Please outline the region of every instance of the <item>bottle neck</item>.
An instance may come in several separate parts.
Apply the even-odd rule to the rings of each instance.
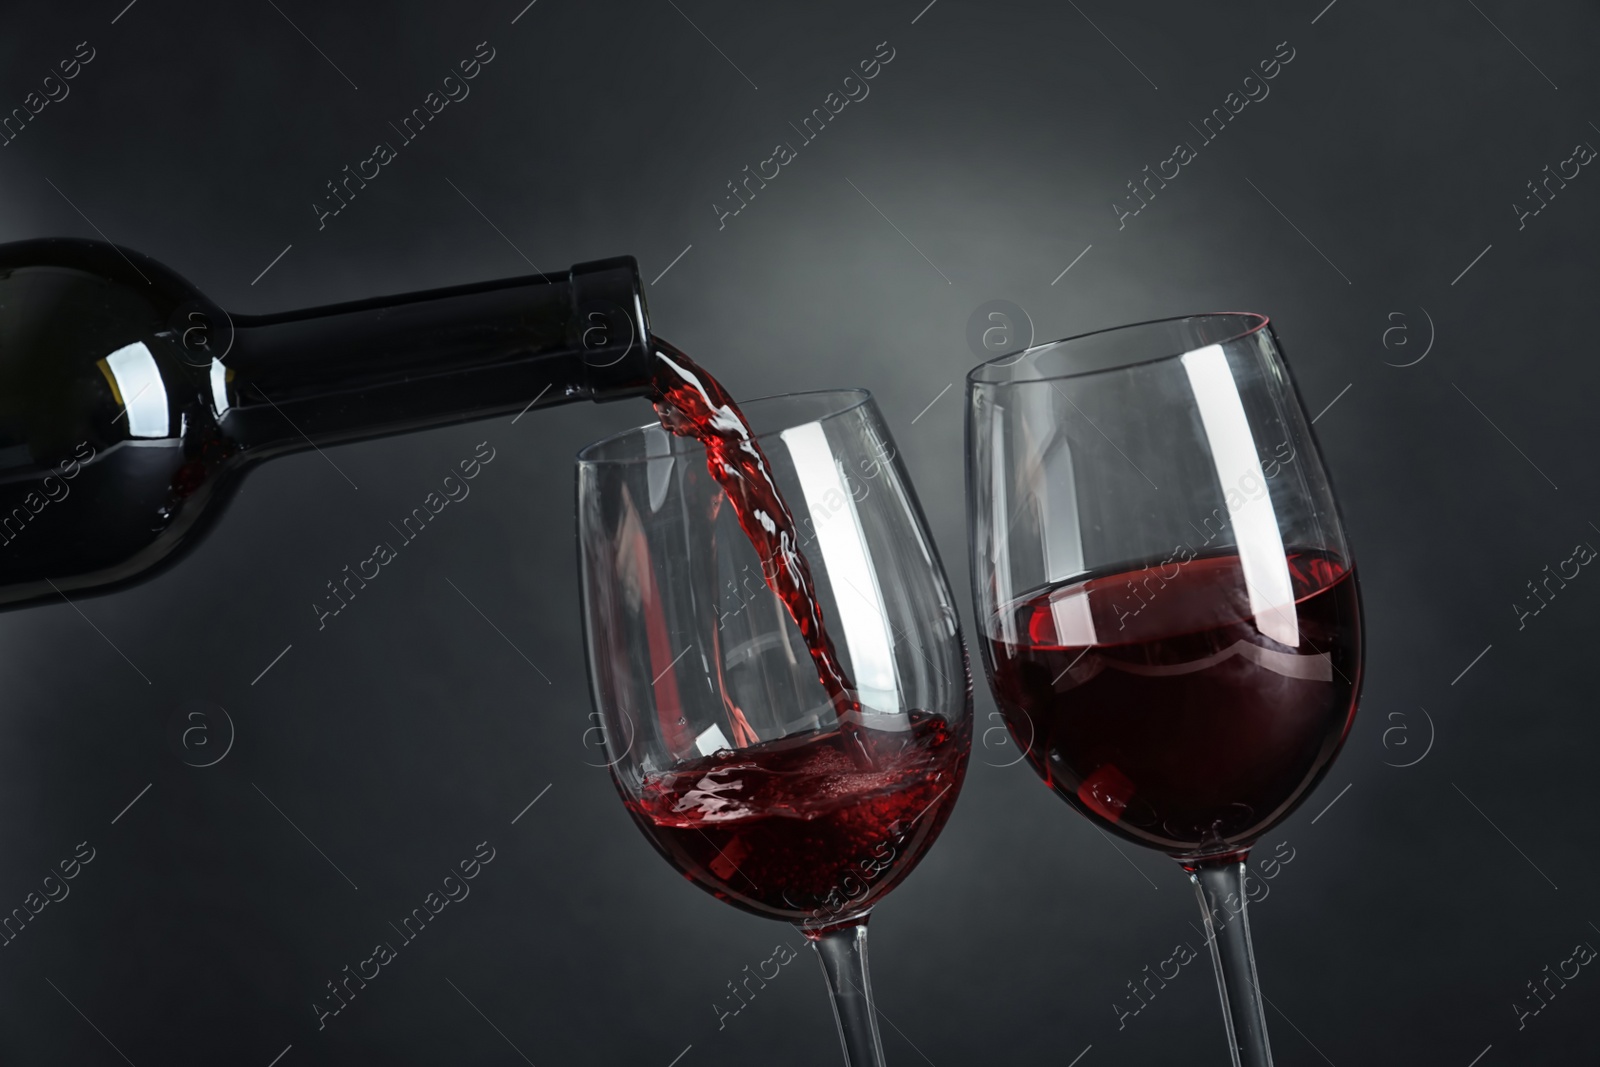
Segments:
[[[220,422],[222,430],[255,457],[508,414],[578,400],[605,400],[649,394],[653,370],[647,312],[634,259],[622,257],[577,265],[564,274],[530,276],[328,306],[276,315],[232,318],[231,344],[214,373],[213,392],[222,390],[228,406]]]

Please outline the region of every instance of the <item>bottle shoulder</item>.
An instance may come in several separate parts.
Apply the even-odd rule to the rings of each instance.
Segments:
[[[230,401],[226,368],[212,355],[214,332],[183,316],[199,305],[198,295],[173,275],[136,260],[121,261],[122,250],[95,242],[51,239],[0,245],[0,584],[6,599],[50,579],[64,591],[78,585],[80,576],[139,566],[168,552],[241,451],[221,429]]]

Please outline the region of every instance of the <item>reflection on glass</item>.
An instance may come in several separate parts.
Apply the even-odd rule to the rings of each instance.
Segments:
[[[129,435],[136,438],[167,438],[171,432],[167,397],[155,359],[143,342],[134,342],[113,352],[100,361],[98,365],[110,384],[116,401],[125,409]]]

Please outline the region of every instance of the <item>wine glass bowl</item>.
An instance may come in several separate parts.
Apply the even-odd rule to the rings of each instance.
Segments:
[[[757,914],[794,923],[810,934],[859,919],[913,869],[944,824],[965,763],[966,737],[940,718],[920,716],[908,734],[870,738],[876,766],[864,769],[855,765],[837,729],[804,733],[692,760],[671,772],[650,774],[626,806],[646,835],[676,868],[721,900]]]
[[[1236,1064],[1270,1065],[1245,920],[1221,932],[1212,928],[1213,904],[1237,896],[1226,914],[1243,914],[1243,861],[1255,841],[1290,814],[1327,772],[1352,723],[1362,676],[1361,610],[1354,565],[1312,431],[1269,321],[1262,315],[1226,313],[1155,321],[1042,345],[985,362],[969,373],[967,395],[968,502],[973,586],[984,664],[999,708],[1034,769],[1067,802],[1106,830],[1179,859],[1197,883],[1216,961]]]
[[[956,612],[938,557],[882,416],[865,391],[839,391],[774,397],[741,405],[758,447],[745,449],[779,494],[743,517],[769,532],[784,525],[771,513],[787,504],[798,543],[781,547],[804,559],[818,615],[791,612],[767,584],[777,567],[759,556],[699,443],[652,424],[586,447],[577,458],[577,502],[583,611],[594,703],[603,724],[611,774],[626,807],[651,844],[694,884],[740,909],[798,925],[822,955],[850,1063],[882,1062],[866,983],[864,925],[868,911],[916,867],[949,816],[965,773],[971,738],[971,681]],[[816,649],[800,628],[813,622],[848,687],[842,695],[823,686]]]
[[[994,690],[1004,718],[1035,769],[1058,794],[1105,829],[1188,862],[1242,853],[1297,805],[1325,773],[1345,736],[1354,708],[1359,607],[1353,572],[1327,553],[1300,551],[1287,555],[1300,647],[1322,651],[1299,656],[1260,634],[1251,617],[1237,555],[1170,556],[1165,564],[1130,567],[1025,599],[1007,620],[993,620],[987,650]],[[1068,628],[1086,618],[1098,634],[1116,632],[1116,640],[1095,642]]]

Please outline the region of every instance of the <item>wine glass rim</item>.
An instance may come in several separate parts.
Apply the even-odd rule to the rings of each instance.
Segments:
[[[874,402],[873,394],[865,388],[846,387],[836,389],[810,390],[771,394],[739,402],[739,409],[747,414],[754,408],[777,401],[832,397],[838,399],[838,403],[819,416],[789,421],[785,424],[754,434],[753,440],[762,441],[800,425],[821,424],[849,414]],[[578,465],[594,467],[642,463],[700,446],[698,441],[673,434],[668,452],[654,455],[641,452],[622,456],[602,457],[598,454],[631,437],[664,428],[658,420],[628,428],[591,442],[580,449],[575,456]]]
[[[966,377],[969,388],[983,386],[1016,386],[1034,383],[1045,383],[1117,372],[1179,358],[1195,350],[1190,348],[1147,357],[1131,359],[1111,366],[1041,375],[1028,378],[990,378],[983,376],[998,365],[1011,366],[1030,353],[1095,337],[1169,323],[1231,318],[1246,319],[1247,327],[1212,344],[1227,345],[1253,335],[1271,324],[1270,317],[1259,312],[1241,311],[1219,311],[1164,317],[1099,329],[1031,346],[986,360],[971,369]]]

